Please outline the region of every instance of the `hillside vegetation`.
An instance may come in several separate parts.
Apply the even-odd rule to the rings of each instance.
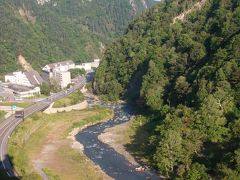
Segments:
[[[145,9],[141,0],[133,0],[134,8],[130,4],[129,0],[94,0],[90,1],[78,0],[51,0],[47,2],[35,0],[12,0],[10,1],[0,0],[0,57],[0,73],[9,72],[21,68],[17,63],[17,58],[21,55],[36,69],[40,69],[41,66],[48,63],[69,59],[79,62],[89,61],[93,58],[100,57],[107,43],[111,41],[115,37],[123,32],[129,22],[136,15]],[[146,0],[148,7],[152,4],[154,0]],[[36,2],[46,2],[41,5]]]
[[[100,67],[97,71],[94,86],[96,92],[105,98],[112,100],[123,98],[136,103],[147,111],[143,116],[139,116],[135,121],[139,124],[136,129],[136,140],[140,140],[137,151],[140,156],[145,158],[163,174],[167,177],[185,179],[223,179],[239,179],[240,175],[240,48],[240,0],[180,0],[170,0],[161,3],[150,9],[140,17],[130,24],[126,34],[113,43],[111,47],[107,49]],[[184,18],[176,18],[184,12],[188,12]],[[200,2],[202,6],[195,6]]]
[[[75,105],[84,101],[84,96],[80,90],[77,91],[72,93],[64,98],[61,99],[56,101],[57,102],[54,102],[53,108],[58,108],[70,106]]]

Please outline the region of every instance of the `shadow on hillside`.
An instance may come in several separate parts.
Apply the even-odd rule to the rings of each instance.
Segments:
[[[131,154],[140,165],[146,166],[150,166],[154,168],[156,168],[153,162],[153,156],[156,150],[155,142],[153,140],[153,144],[149,143],[150,142],[150,138],[156,133],[154,130],[155,126],[156,128],[156,123],[159,123],[159,121],[155,120],[149,120],[149,121],[138,127],[135,131],[134,135],[133,135],[129,138],[133,140],[128,144],[125,145],[126,150]]]
[[[1,161],[0,162],[0,179],[7,180],[16,180],[20,178],[14,177],[12,176],[14,173],[12,169],[11,168],[12,166],[10,162],[9,163],[9,159],[11,160],[12,158],[8,156],[5,156],[3,160]]]

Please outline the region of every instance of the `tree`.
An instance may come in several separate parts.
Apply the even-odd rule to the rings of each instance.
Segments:
[[[207,169],[203,164],[195,163],[190,167],[190,169],[187,173],[187,179],[192,180],[208,180],[209,178],[208,174],[207,173]]]
[[[71,74],[71,79],[75,79],[74,78],[79,76],[87,74],[85,73],[87,72],[83,69],[71,69],[69,70]]]
[[[47,95],[48,96],[49,95],[51,90],[49,84],[45,83],[44,83],[40,86],[41,94]]]
[[[202,104],[194,125],[201,132],[203,132],[205,137],[211,142],[215,142],[215,143],[224,141],[224,137],[228,135],[229,131],[229,130],[226,126],[227,120],[224,115],[224,107],[220,100],[216,98],[212,95],[209,95],[203,102]]]
[[[191,92],[191,88],[189,83],[187,82],[186,77],[182,76],[179,76],[176,81],[175,83],[174,92],[175,92],[174,94],[174,98],[176,98],[180,101],[178,102],[183,102],[185,97],[189,95],[188,94]]]
[[[190,57],[193,62],[196,62],[202,59],[206,54],[205,46],[202,44],[195,42],[192,44],[192,46],[190,50]]]
[[[161,172],[165,174],[169,178],[172,172],[173,174],[174,168],[177,164],[179,158],[183,155],[181,149],[182,151],[182,138],[180,133],[173,130],[170,130],[165,133],[158,146],[157,149],[156,153],[154,157],[156,162],[157,162],[157,166]]]
[[[201,1],[197,0],[183,0],[179,1],[163,1],[136,19],[129,27],[125,34],[110,47],[106,52],[97,74],[96,79],[99,89],[98,93],[108,97],[130,97],[133,91],[142,104],[140,112],[144,112],[145,118],[150,121],[145,125],[149,128],[146,133],[149,137],[148,143],[144,140],[144,147],[141,154],[149,153],[148,160],[156,166],[160,172],[172,179],[220,179],[228,176],[234,179],[240,174],[237,169],[239,142],[238,120],[240,116],[240,65],[239,56],[240,48],[239,22],[240,3],[236,0]],[[181,21],[173,23],[173,18],[184,12],[188,12],[192,11]],[[195,3],[200,3],[202,8],[192,8]],[[147,147],[151,148],[152,152],[147,151]],[[112,88],[113,85],[122,88]],[[139,127],[136,131],[143,130]],[[132,91],[128,91],[130,86]]]

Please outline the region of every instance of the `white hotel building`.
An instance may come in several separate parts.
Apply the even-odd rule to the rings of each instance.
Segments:
[[[67,71],[55,71],[53,72],[53,76],[54,82],[55,80],[57,84],[61,86],[61,88],[66,88],[71,82],[71,73]]]
[[[73,61],[69,60],[70,61],[66,61],[54,63],[46,65],[42,70],[47,73],[48,73],[49,77],[50,80],[54,80],[61,88],[66,88],[71,82],[71,76],[70,72],[67,72],[71,69],[74,69],[75,67],[75,63]]]
[[[32,86],[30,82],[26,76],[25,73],[24,73],[20,71],[18,72],[14,72],[10,74],[5,75],[5,82],[8,82],[13,84],[17,84],[30,87]]]
[[[69,83],[70,85],[71,81],[71,75],[69,71],[71,69],[83,69],[87,72],[92,72],[93,69],[91,68],[96,68],[98,67],[100,63],[100,59],[94,59],[94,61],[93,62],[83,63],[79,65],[74,65],[76,64],[72,61],[71,60],[60,62],[49,64],[43,67],[42,70],[47,73],[50,81],[52,80],[56,82],[57,84],[61,86],[61,88],[66,88]]]
[[[39,86],[43,83],[43,80],[40,75],[35,71],[31,71],[25,72],[17,71],[19,72],[14,72],[5,76],[5,82],[8,83],[8,88],[12,89],[15,96],[23,98],[33,96],[37,94],[40,94],[40,90]]]

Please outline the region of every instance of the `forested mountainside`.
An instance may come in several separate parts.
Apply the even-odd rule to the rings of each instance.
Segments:
[[[9,72],[15,70],[20,67],[16,62],[17,57],[21,55],[36,68],[40,68],[44,64],[60,60],[71,59],[78,62],[88,61],[92,58],[101,56],[104,46],[114,38],[124,32],[129,22],[136,15],[154,3],[153,0],[92,0],[14,0],[8,1],[4,0],[0,0],[0,73]]]
[[[147,114],[137,117],[135,121],[139,124],[136,128],[136,139],[143,140],[138,145],[138,154],[147,159],[158,169],[161,174],[167,177],[185,179],[239,179],[240,175],[240,0],[170,0],[161,3],[150,9],[130,25],[126,34],[113,43],[111,47],[106,50],[104,58],[97,71],[94,86],[97,93],[108,99],[113,100],[124,98],[135,102],[148,110]]]

